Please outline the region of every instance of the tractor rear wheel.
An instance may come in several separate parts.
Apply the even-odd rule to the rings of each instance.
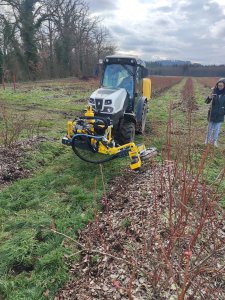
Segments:
[[[143,134],[145,131],[146,122],[147,118],[148,106],[146,101],[143,106],[141,121],[142,122],[138,122],[136,128],[136,132],[140,134]]]
[[[120,124],[118,131],[118,133],[115,138],[117,142],[121,145],[123,145],[134,141],[135,133],[135,124],[133,122],[129,121],[127,121],[123,119]]]

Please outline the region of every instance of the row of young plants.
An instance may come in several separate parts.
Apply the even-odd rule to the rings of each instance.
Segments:
[[[196,108],[195,103],[195,94],[193,82],[192,78],[187,78],[187,79],[183,88],[181,92],[182,102],[184,108],[190,111],[191,111]]]
[[[177,209],[174,201],[178,201],[185,210],[189,208],[189,212],[192,216],[196,213],[190,224],[193,229],[189,239],[194,239],[197,244],[191,250],[188,254],[195,255],[199,251],[198,259],[202,254],[205,259],[200,259],[199,264],[202,260],[212,272],[207,281],[203,275],[198,278],[203,282],[208,281],[208,289],[213,289],[211,283],[215,281],[220,283],[224,275],[224,266],[220,264],[224,251],[223,245],[224,237],[224,219],[224,210],[220,207],[225,205],[225,188],[224,179],[225,171],[224,152],[225,148],[223,146],[219,149],[204,145],[205,136],[207,131],[207,106],[204,105],[204,98],[210,90],[204,87],[195,80],[188,78],[181,89],[180,99],[172,99],[179,104],[174,106],[174,101],[170,101],[168,106],[167,125],[166,133],[167,139],[162,145],[162,158],[171,162],[179,176],[172,177],[177,179],[174,184],[182,178],[182,194],[176,198],[172,198],[172,202],[168,208],[171,217],[171,207]],[[198,246],[204,244],[205,237],[212,239],[209,243],[211,248],[204,253]],[[221,286],[214,290],[214,294],[219,293],[214,299],[223,299],[225,291]],[[194,218],[202,226],[196,237],[194,237],[196,233],[194,229]],[[197,261],[193,261],[186,275],[191,278],[194,265],[198,265]],[[195,288],[198,292],[199,298],[204,296],[200,294],[204,289],[202,284],[198,284]],[[173,195],[175,186],[169,186],[169,195]],[[193,279],[192,284],[189,282],[186,287],[195,286],[196,279]],[[181,223],[178,227],[182,230],[187,226]],[[211,81],[214,87],[216,80],[214,77]],[[212,297],[209,291],[207,300]],[[210,231],[205,235],[204,232],[208,230],[209,225]],[[212,224],[212,216],[215,218]],[[214,250],[218,249],[218,255]],[[174,215],[179,214],[178,210]],[[207,214],[210,209],[211,213]],[[225,137],[221,137],[223,141]],[[180,236],[182,240],[184,236]]]
[[[219,78],[211,77],[200,77],[196,79],[198,80],[197,81],[202,85],[205,87],[209,88],[213,88],[214,87],[216,82]]]
[[[194,162],[199,162],[199,158],[206,149],[207,153],[207,156],[204,175],[206,173],[208,183],[211,184],[216,180],[218,174],[221,174],[224,167],[224,158],[225,142],[224,137],[221,133],[220,140],[221,147],[217,149],[205,146],[205,139],[207,132],[207,117],[208,107],[205,103],[205,98],[210,92],[209,87],[206,87],[201,84],[195,78],[187,78],[181,83],[180,92],[175,89],[174,94],[165,99],[163,96],[159,98],[159,102],[151,104],[158,106],[153,108],[159,110],[159,115],[155,117],[152,113],[153,124],[152,129],[153,133],[152,137],[154,142],[159,145],[159,148],[163,150],[165,147],[165,140],[159,131],[165,131],[165,125],[170,115],[171,115],[172,128],[171,131],[172,137],[179,139],[178,146],[182,146],[188,150],[188,154],[192,148],[192,153],[186,156]],[[166,107],[167,112],[164,110],[165,106],[165,101],[167,101]],[[225,185],[221,181],[222,187],[225,187]],[[216,79],[214,77],[214,84],[216,83]],[[154,122],[158,126],[154,127]],[[171,94],[169,90],[167,94]]]
[[[151,79],[152,87],[152,97],[156,97],[158,95],[162,93],[174,85],[180,82],[183,78],[184,77],[176,76],[151,76],[150,79]]]

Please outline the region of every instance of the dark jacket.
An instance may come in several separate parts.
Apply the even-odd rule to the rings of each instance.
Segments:
[[[211,100],[208,96],[205,101],[207,103],[211,103],[208,114],[208,121],[215,122],[215,123],[224,122],[225,108],[225,92],[219,95],[216,88],[213,91],[213,95]]]

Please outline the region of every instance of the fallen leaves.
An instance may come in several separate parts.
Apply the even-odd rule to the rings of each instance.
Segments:
[[[34,151],[38,146],[41,141],[51,140],[46,137],[37,137],[39,136],[32,138],[17,142],[16,142],[9,148],[0,146],[0,187],[8,184],[13,181],[20,179],[25,178],[31,175],[31,171],[25,168],[21,164],[25,154],[28,151]]]
[[[172,300],[185,295],[194,299],[200,299],[221,300],[225,298],[225,291],[223,283],[224,273],[224,251],[222,251],[222,243],[224,236],[224,216],[222,211],[216,209],[216,205],[207,205],[207,201],[212,198],[207,190],[197,185],[195,192],[195,201],[187,202],[183,205],[183,200],[180,196],[184,185],[193,184],[193,178],[183,180],[169,181],[176,178],[177,172],[172,163],[162,166],[149,162],[139,174],[128,170],[124,177],[115,179],[108,194],[109,208],[105,207],[105,212],[99,217],[98,222],[92,222],[80,233],[78,241],[86,248],[90,249],[89,253],[83,253],[80,263],[71,266],[71,281],[58,295],[59,299],[74,299],[81,300],[98,299],[103,300],[126,299],[140,300],[159,299]],[[172,217],[169,223],[169,215],[170,201],[172,201]],[[93,255],[98,255],[98,259],[93,259]]]

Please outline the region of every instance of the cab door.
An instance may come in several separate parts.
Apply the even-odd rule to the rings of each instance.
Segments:
[[[139,100],[142,96],[142,68],[139,66],[138,65],[136,69],[135,80],[135,86],[134,103],[134,110]]]

